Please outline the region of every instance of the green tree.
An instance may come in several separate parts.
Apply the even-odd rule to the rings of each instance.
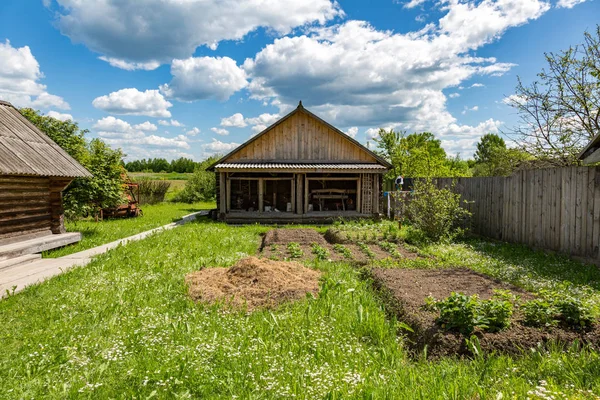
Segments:
[[[501,148],[506,149],[506,145],[504,140],[498,135],[493,133],[489,133],[482,136],[480,140],[476,146],[476,151],[474,155],[475,161],[478,163],[482,163],[489,162],[493,153],[494,153],[496,148]]]
[[[557,53],[545,53],[547,68],[538,74],[538,79],[527,86],[519,77],[515,95],[507,97],[507,102],[519,112],[521,121],[512,131],[519,136],[522,149],[540,161],[560,166],[578,164],[577,156],[584,146],[596,135],[600,133],[600,24],[593,33],[585,32],[583,43]]]
[[[507,148],[503,139],[499,136],[495,134],[490,133],[483,136],[478,143],[476,151],[474,155],[475,161],[473,168],[473,176],[506,176],[511,175],[514,171],[524,161],[529,160],[533,157],[521,149],[515,148]]]
[[[89,178],[75,178],[63,193],[63,199],[65,210],[65,214],[68,218],[72,218],[95,213],[101,208],[116,206],[122,200],[124,177],[124,170],[122,166],[123,153],[119,150],[114,150],[99,139],[95,139],[90,142],[86,142],[85,135],[88,131],[79,129],[77,123],[70,121],[60,121],[29,108],[24,108],[19,111],[31,122],[46,134],[89,171],[93,176]]]
[[[377,147],[376,152],[390,162],[394,166],[385,178],[392,179],[399,175],[407,177],[444,177],[465,176],[469,174],[468,164],[459,157],[448,157],[439,140],[431,132],[414,133],[408,135],[404,132],[380,129],[379,136],[375,140]]]

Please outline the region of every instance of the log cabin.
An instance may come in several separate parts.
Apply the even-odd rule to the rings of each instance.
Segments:
[[[382,176],[392,167],[388,162],[349,136],[306,109],[300,102],[297,108],[210,166],[207,170],[215,172],[217,184],[217,208],[219,219],[232,223],[327,223],[339,218],[354,218],[371,217],[379,213]]]
[[[90,173],[66,152],[24,117],[20,113],[17,109],[8,102],[0,101],[0,244],[12,243],[53,234],[65,234],[63,218],[62,192],[75,177],[91,177]],[[58,244],[67,244],[63,241],[54,241]],[[77,235],[68,236],[72,238],[81,237]]]

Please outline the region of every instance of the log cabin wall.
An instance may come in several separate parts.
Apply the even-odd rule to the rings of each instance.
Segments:
[[[52,232],[52,211],[50,187],[50,179],[46,177],[32,177],[0,175],[0,239],[8,238],[33,233]]]
[[[295,162],[318,161],[337,162],[348,161],[356,163],[364,162],[371,163],[378,162],[375,158],[339,133],[317,120],[304,113],[297,113],[272,128],[269,134],[261,136],[229,157],[227,162],[239,162],[255,160],[291,160]]]

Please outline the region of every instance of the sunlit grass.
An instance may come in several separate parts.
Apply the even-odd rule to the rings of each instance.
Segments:
[[[186,294],[184,275],[204,267],[229,266],[244,255],[255,254],[266,226],[231,227],[205,219],[115,249],[82,268],[71,271],[0,302],[0,378],[0,398],[141,398],[212,398],[445,399],[495,399],[548,398],[551,391],[553,398],[595,398],[588,390],[600,394],[600,357],[593,350],[528,349],[518,358],[495,355],[472,359],[413,360],[406,354],[395,321],[388,319],[375,292],[350,264],[312,261],[306,265],[324,271],[320,295],[271,311],[248,314],[193,303]],[[439,256],[442,267],[462,262],[472,268],[490,271],[500,270],[507,254],[492,252],[483,241],[457,245],[433,247],[422,250]],[[509,261],[525,273],[546,268],[536,262],[555,262],[508,244],[505,253],[518,252],[530,262]],[[548,269],[547,280],[573,278],[578,274],[566,275],[557,267]],[[576,262],[568,267],[583,269]]]
[[[191,204],[163,202],[155,205],[142,205],[143,216],[134,218],[124,218],[105,220],[97,222],[92,219],[73,221],[68,221],[64,224],[68,232],[82,232],[83,238],[79,243],[50,251],[44,254],[45,257],[58,257],[81,251],[104,244],[148,230],[177,221],[183,216],[197,211],[214,209],[216,204],[203,202]]]

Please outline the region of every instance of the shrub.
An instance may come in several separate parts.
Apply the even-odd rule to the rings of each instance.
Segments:
[[[333,246],[333,250],[338,253],[343,255],[344,258],[348,259],[352,259],[353,257],[352,252],[345,246],[341,244],[334,244]]]
[[[177,202],[191,203],[199,201],[213,201],[216,197],[216,183],[215,174],[202,169],[198,168],[187,182],[183,190],[176,195],[173,200]]]
[[[583,328],[581,329],[589,328],[594,323],[594,319],[592,309],[590,305],[580,299],[570,296],[564,296],[564,295],[554,301],[554,305],[559,312],[559,318],[568,326],[574,328]]]
[[[457,331],[465,335],[470,335],[476,327],[486,331],[495,332],[506,328],[510,325],[510,321],[513,311],[513,304],[509,300],[495,297],[489,300],[480,300],[477,295],[468,296],[461,293],[452,292],[450,296],[445,299],[438,301],[432,298],[426,299],[426,308],[437,310],[440,314],[436,321],[446,330],[452,330]]]
[[[314,253],[315,255],[317,260],[324,260],[328,259],[329,255],[329,251],[316,243],[312,243],[311,246],[313,255]]]
[[[304,254],[299,244],[295,242],[291,242],[287,244],[287,248],[290,254],[291,258],[301,258]]]
[[[141,204],[154,204],[165,201],[165,196],[171,185],[171,183],[163,180],[150,180],[145,179],[141,180],[138,180],[139,188],[140,199],[139,200]]]
[[[469,211],[461,207],[461,196],[448,188],[438,189],[430,178],[420,180],[416,180],[414,187],[413,198],[407,208],[408,217],[414,227],[423,233],[428,240],[433,241],[449,240],[463,233],[461,226],[465,219],[472,215]]]
[[[554,326],[557,324],[558,310],[552,303],[544,299],[534,299],[521,304],[520,308],[523,314],[525,325],[534,326]]]
[[[362,252],[370,259],[374,259],[376,257],[375,253],[371,250],[367,244],[363,242],[358,242],[357,244]]]

